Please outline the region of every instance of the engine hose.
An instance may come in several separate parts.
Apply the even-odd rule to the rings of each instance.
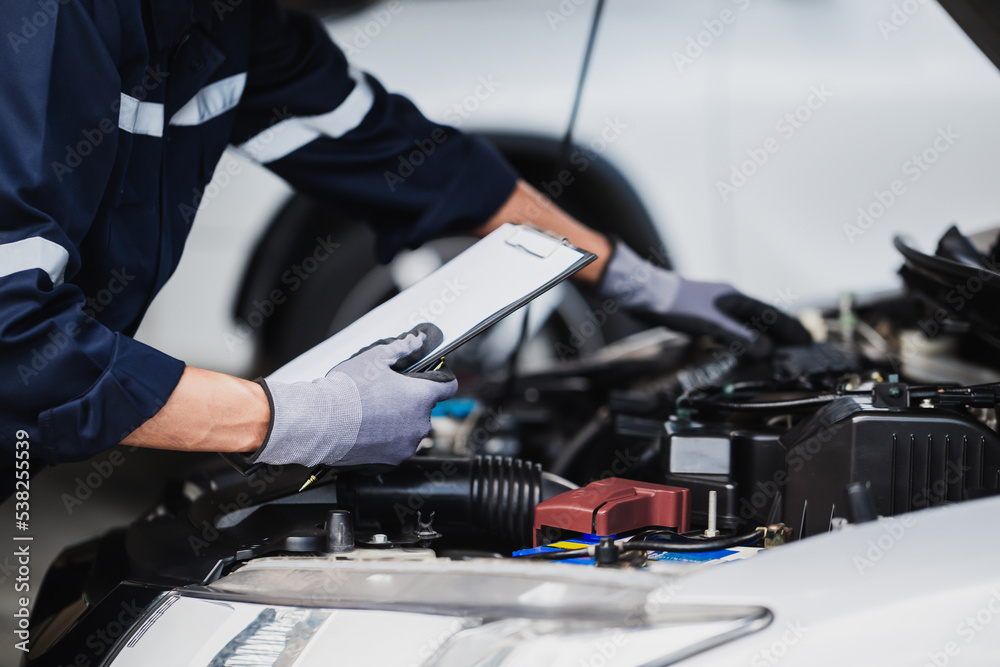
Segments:
[[[534,511],[536,505],[550,496],[574,488],[556,477],[544,477],[540,464],[508,457],[478,456],[471,459],[419,457],[412,458],[397,468],[377,475],[354,473],[339,475],[337,485],[337,496],[345,505],[353,508],[360,531],[368,526],[391,536],[415,525],[418,511],[422,522],[428,522],[433,512],[433,530],[448,536],[470,535],[515,549],[532,544]]]
[[[470,477],[470,490],[473,525],[507,540],[522,544],[531,544],[535,508],[542,500],[542,465],[507,457],[478,456],[473,459]]]

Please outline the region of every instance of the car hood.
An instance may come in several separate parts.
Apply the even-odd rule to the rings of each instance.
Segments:
[[[962,655],[961,664],[994,664],[1000,637],[1000,575],[995,566],[1000,534],[990,528],[1000,508],[1000,498],[988,498],[859,524],[736,562],[669,574],[557,564],[481,560],[444,562],[421,549],[400,557],[370,554],[358,560],[312,557],[260,558],[209,585],[177,588],[152,605],[111,664],[115,667],[155,665],[157,656],[168,650],[188,665],[211,667],[221,657],[254,653],[262,664],[326,665],[335,655],[345,664],[416,665],[598,665],[626,667],[676,664],[707,667],[741,664],[781,665],[920,664],[929,657]]]
[[[942,6],[991,61],[1000,69],[1000,4],[990,0],[938,0]]]

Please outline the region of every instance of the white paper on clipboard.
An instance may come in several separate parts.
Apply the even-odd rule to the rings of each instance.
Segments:
[[[596,255],[576,248],[561,240],[527,226],[506,223],[426,277],[271,374],[267,379],[282,382],[309,381],[325,375],[331,368],[377,340],[396,337],[424,321],[438,325],[444,335],[444,341],[409,370],[422,370],[504,317],[532,300],[596,259]]]

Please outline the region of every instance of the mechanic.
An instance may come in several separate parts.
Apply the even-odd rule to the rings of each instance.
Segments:
[[[7,43],[0,50],[0,98],[5,118],[0,137],[0,440],[8,453],[27,433],[35,456],[50,464],[85,459],[118,443],[188,451],[247,452],[263,463],[317,465],[395,464],[410,456],[430,427],[430,407],[455,392],[456,381],[446,368],[406,377],[392,369],[402,359],[429,347],[440,334],[432,324],[373,345],[311,383],[254,382],[190,366],[131,338],[150,302],[176,268],[190,227],[192,193],[202,193],[227,145],[268,168],[302,192],[373,221],[380,260],[439,235],[465,231],[481,237],[506,222],[531,222],[601,256],[577,276],[604,298],[676,329],[734,340],[757,355],[771,342],[804,342],[809,337],[796,322],[722,284],[693,282],[651,264],[633,251],[580,224],[524,183],[486,142],[426,120],[408,99],[387,92],[374,78],[352,69],[316,18],[280,8],[273,0],[7,0],[1,10]],[[432,140],[435,148],[410,175],[393,179],[400,158]],[[744,323],[763,313],[766,327],[753,330]]]

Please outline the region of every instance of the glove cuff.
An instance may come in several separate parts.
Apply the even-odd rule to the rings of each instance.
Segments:
[[[599,295],[603,295],[602,286],[608,274],[608,269],[611,265],[617,252],[617,248],[622,239],[616,235],[602,234],[608,243],[611,249],[603,268],[591,288],[593,292]]]
[[[270,389],[262,376],[252,380],[261,386],[267,399],[269,408],[269,424],[264,438],[260,447],[247,457],[248,463],[256,463],[268,444],[270,440],[274,426],[274,418],[275,410],[274,401]]]
[[[255,457],[259,462],[276,465],[297,464],[305,466],[332,465],[347,455],[356,443],[362,420],[361,398],[355,381],[339,370],[312,382],[283,383],[277,382],[266,383],[272,406],[272,425],[265,445]]]
[[[669,311],[679,292],[682,280],[677,274],[658,267],[643,259],[621,240],[615,243],[613,252],[597,285],[598,294],[602,297],[614,299],[620,307],[630,310],[664,313]]]

